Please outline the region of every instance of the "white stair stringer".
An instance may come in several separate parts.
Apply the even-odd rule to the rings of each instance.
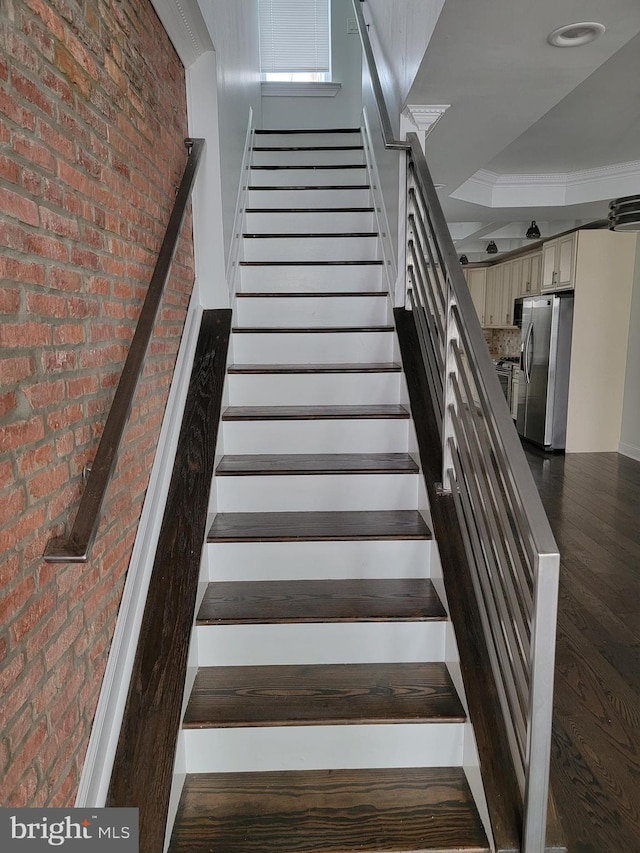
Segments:
[[[254,150],[243,230],[246,234],[273,236],[244,238],[231,347],[231,369],[219,440],[219,455],[270,456],[304,454],[408,454],[416,447],[410,412],[376,413],[376,407],[401,407],[406,401],[402,375],[393,368],[400,360],[378,236],[362,236],[377,231],[359,132],[256,134],[254,148],[307,149],[292,151]],[[462,766],[464,758],[466,723],[431,720],[414,722],[289,725],[243,725],[184,729],[183,740],[189,773],[293,769]],[[448,631],[446,619],[418,619],[198,625],[193,638],[200,667],[423,663],[447,661]],[[203,583],[431,577],[434,544],[427,539],[399,535],[395,538],[328,539],[210,540],[203,563]],[[424,511],[424,490],[419,473],[341,471],[334,473],[270,472],[215,475],[210,513],[227,514],[378,512]],[[302,407],[370,407],[370,411],[343,416],[341,411],[300,413]],[[325,147],[359,146],[346,151],[325,151]],[[295,409],[294,413],[273,413],[274,406]],[[321,369],[304,374],[309,365]]]

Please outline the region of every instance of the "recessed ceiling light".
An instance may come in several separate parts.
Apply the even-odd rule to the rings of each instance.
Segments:
[[[605,32],[605,25],[595,22],[580,22],[582,23],[569,24],[555,29],[547,38],[548,43],[554,46],[561,47],[573,47],[583,45],[593,41]]]

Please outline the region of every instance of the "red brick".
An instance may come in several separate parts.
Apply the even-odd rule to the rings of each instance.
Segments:
[[[33,410],[45,408],[45,409],[64,400],[65,398],[65,386],[64,382],[61,378],[60,380],[43,382],[35,384],[25,389],[24,392]]]
[[[0,418],[4,419],[18,408],[18,399],[16,393],[12,391],[7,393],[0,393]]]
[[[6,216],[15,218],[30,225],[35,226],[39,225],[38,207],[33,201],[7,188],[0,187],[0,208]]]
[[[50,429],[59,430],[69,426],[83,419],[83,411],[81,405],[70,405],[57,412],[52,413],[47,416],[47,425]]]
[[[52,494],[68,481],[68,467],[66,463],[62,463],[55,468],[49,469],[45,472],[34,476],[27,483],[29,494],[36,500],[44,496]]]
[[[56,160],[50,149],[34,141],[34,140],[21,135],[14,136],[14,150],[25,160],[33,165],[52,173],[54,172]]]
[[[35,761],[37,755],[40,749],[45,742],[47,737],[47,726],[46,721],[42,721],[24,743],[18,755],[14,757],[6,775],[2,781],[3,787],[9,794],[6,805],[18,805],[11,801],[11,797],[22,777]]]
[[[72,239],[77,239],[79,235],[79,228],[76,220],[57,214],[45,207],[40,206],[39,211],[42,224],[42,227],[60,236]]]
[[[27,240],[27,247],[30,252],[35,255],[57,261],[67,261],[69,257],[69,249],[67,244],[58,239],[49,236],[45,234],[30,234]]]
[[[59,319],[67,316],[67,301],[64,297],[47,293],[28,293],[26,299],[27,311],[31,314],[35,314],[49,318],[55,318]]]
[[[0,695],[6,696],[12,685],[16,683],[24,669],[24,659],[21,654],[11,660],[8,664],[5,664],[0,672]],[[11,719],[8,714],[5,719]]]
[[[45,283],[45,270],[44,265],[30,262],[24,262],[4,256],[0,253],[0,279],[6,279],[24,283],[29,283],[41,285]]]
[[[11,632],[16,643],[20,644],[26,637],[30,633],[36,628],[53,608],[55,604],[55,597],[52,591],[47,593],[39,597],[34,597],[23,615],[19,618],[12,621],[11,626]]]
[[[49,270],[49,283],[52,288],[68,292],[76,292],[82,290],[82,274],[75,270],[68,270],[61,268],[54,267]]]
[[[30,444],[41,440],[44,436],[44,425],[41,417],[36,417],[30,420],[8,425],[0,429],[0,451],[12,451],[27,444]]]
[[[73,370],[76,366],[77,362],[77,357],[75,351],[71,350],[54,350],[43,352],[41,358],[42,367],[45,372],[50,373]]]
[[[22,128],[32,131],[35,129],[36,121],[35,115],[31,109],[27,109],[18,102],[6,92],[0,88],[0,113],[9,120],[15,123]],[[4,127],[4,121],[0,126]]]
[[[62,656],[69,651],[82,630],[83,621],[83,617],[82,613],[78,613],[67,627],[65,627],[57,639],[46,648],[44,652],[44,656],[47,664],[50,667],[57,663]]]
[[[20,168],[16,162],[3,155],[0,158],[0,177],[7,181],[16,184],[19,182],[20,174]]]
[[[54,113],[54,108],[52,103],[45,93],[41,91],[40,87],[35,83],[21,74],[14,68],[12,71],[12,81],[14,88],[24,101],[51,117]]]
[[[78,344],[83,343],[85,339],[85,330],[81,325],[65,324],[53,327],[53,345]]]
[[[49,443],[36,448],[25,449],[22,454],[18,457],[17,462],[18,470],[21,476],[26,476],[35,471],[51,464],[54,458],[54,449]]]

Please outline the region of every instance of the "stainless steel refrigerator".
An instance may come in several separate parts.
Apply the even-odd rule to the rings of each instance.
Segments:
[[[561,293],[517,299],[515,315],[517,324],[521,327],[521,350],[518,405],[516,422],[518,433],[523,437],[547,450],[561,450],[565,448],[573,310],[573,292]]]

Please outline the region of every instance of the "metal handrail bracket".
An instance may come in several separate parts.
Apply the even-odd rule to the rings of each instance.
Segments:
[[[205,144],[205,139],[185,139],[185,145],[188,151],[188,158],[153,273],[107,419],[70,534],[64,537],[53,538],[47,544],[44,556],[45,562],[86,562],[97,533],[105,496],[115,467],[122,438],[138,384],[144,368],[148,345],[154,330],[155,320],[176,250],[181,229],[186,213]]]

